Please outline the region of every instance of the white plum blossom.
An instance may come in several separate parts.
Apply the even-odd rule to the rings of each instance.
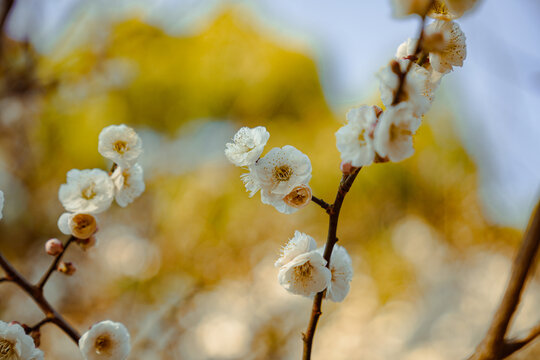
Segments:
[[[19,324],[9,324],[0,320],[0,359],[13,360],[43,360],[43,355],[42,351],[36,348],[33,340],[30,336],[26,335],[24,330]]]
[[[134,129],[122,124],[123,125],[112,125],[104,128],[99,135],[98,151],[101,155],[122,167],[127,168],[136,163],[142,152],[142,141]]]
[[[281,253],[278,259],[275,263],[275,267],[280,267],[285,265],[299,255],[316,250],[317,246],[316,241],[310,236],[306,234],[299,231],[295,231],[294,237],[288,241],[286,245],[281,248]]]
[[[336,141],[337,147],[340,152],[342,160],[347,163],[351,163],[352,166],[357,167],[370,165],[373,161],[375,157],[375,153],[373,145],[373,132],[377,123],[377,112],[383,111],[377,107],[371,106],[361,106],[350,110],[347,114],[347,124],[339,129],[336,133]]]
[[[383,158],[388,157],[389,161],[397,162],[405,159],[411,156],[414,152],[412,136],[420,126],[421,120],[414,114],[413,109],[408,102],[402,102],[395,106],[391,106],[384,111],[380,117],[378,126],[375,131],[375,138],[374,142],[377,153]]]
[[[73,169],[67,173],[67,183],[60,186],[59,193],[59,198],[62,204],[67,211],[75,213],[80,213],[95,214],[103,212],[109,208],[114,198],[114,185],[108,174],[104,171],[99,169],[87,169],[83,170]]]
[[[92,214],[72,213],[66,212],[59,217],[57,225],[62,233],[68,235],[72,235],[79,239],[87,239],[93,235],[97,230],[97,220]]]
[[[291,190],[291,192],[284,197],[283,200],[286,205],[293,208],[298,209],[302,208],[308,205],[312,198],[312,190],[308,185],[302,184],[297,186]]]
[[[79,348],[85,360],[125,360],[128,356],[131,349],[130,340],[130,336],[126,328],[123,324],[107,320],[93,325],[90,330],[83,334],[79,341]]]
[[[143,193],[145,189],[145,185],[143,177],[143,168],[138,164],[136,164],[129,168],[117,167],[111,176],[113,182],[115,187],[115,200],[121,207],[125,207],[132,202]]]
[[[292,146],[288,145],[281,148],[274,148],[256,163],[253,168],[256,177],[260,183],[262,189],[273,194],[280,194],[284,196],[290,193],[293,188],[302,184],[308,184],[311,178],[311,173],[312,169],[310,160],[306,155]]]
[[[3,217],[3,213],[4,201],[4,195],[3,191],[0,190],[0,221]]]
[[[442,73],[447,73],[453,70],[453,66],[462,66],[466,56],[466,39],[458,24],[452,21],[437,20],[427,26],[425,31],[427,50],[429,50],[429,58],[432,68],[436,71]]]
[[[331,272],[326,266],[326,262],[320,253],[315,250],[310,252],[302,253],[281,267],[278,274],[278,281],[285,289],[291,293],[309,297],[313,297],[317,293],[324,290],[329,286],[331,279]]]
[[[227,143],[226,145],[225,154],[230,162],[237,166],[251,166],[259,159],[270,136],[269,132],[262,125],[254,128],[242,127],[234,136],[233,143]]]
[[[332,253],[329,266],[332,278],[331,277],[331,282],[326,291],[325,297],[330,300],[336,302],[342,302],[349,292],[350,288],[350,284],[353,274],[352,261],[345,248],[335,244]],[[322,254],[324,253],[324,247],[317,250]]]
[[[399,100],[408,102],[412,105],[414,113],[419,117],[429,110],[433,97],[433,93],[438,85],[438,81],[434,81],[429,71],[415,63],[413,63],[405,78],[405,82]],[[398,89],[399,83],[399,71],[404,72],[408,68],[409,60],[400,59],[391,61],[389,65],[381,69],[377,74],[380,81],[379,87],[382,101],[385,106],[391,106]]]
[[[398,17],[402,17],[413,14],[417,14],[423,16],[426,12],[433,0],[392,0],[392,3],[394,12],[394,16]]]

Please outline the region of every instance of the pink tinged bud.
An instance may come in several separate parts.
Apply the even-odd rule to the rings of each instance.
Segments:
[[[97,242],[97,239],[94,234],[87,239],[77,239],[77,243],[82,249],[86,251],[86,250],[95,246]]]
[[[312,197],[312,193],[311,188],[307,185],[299,185],[293,189],[290,193],[283,198],[283,201],[288,205],[295,208],[302,208],[306,206],[310,202]]]
[[[77,214],[73,216],[70,222],[70,226],[73,234],[76,238],[81,239],[87,239],[91,237],[97,230],[97,222],[95,217],[89,214]]]
[[[340,167],[341,172],[345,175],[349,175],[353,173],[357,168],[358,167],[351,166],[353,165],[349,162],[341,162]]]
[[[55,256],[59,254],[63,251],[64,247],[61,241],[55,238],[48,240],[45,245],[45,249],[48,255]]]
[[[63,261],[58,265],[57,270],[62,273],[69,276],[74,274],[76,270],[76,268],[73,264],[72,262],[63,262]]]

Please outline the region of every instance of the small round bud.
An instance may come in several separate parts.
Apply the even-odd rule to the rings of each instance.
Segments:
[[[64,274],[69,276],[74,274],[76,270],[76,268],[73,264],[72,262],[62,262],[64,261],[60,262],[57,268],[58,271]]]
[[[77,239],[77,243],[82,249],[86,251],[86,250],[95,246],[97,242],[97,239],[95,235],[93,235],[88,238],[89,239]]]
[[[340,167],[341,172],[345,175],[349,175],[353,173],[357,168],[358,167],[351,166],[353,165],[349,162],[343,162],[345,161],[341,162]]]
[[[55,256],[61,253],[64,249],[64,247],[61,241],[55,238],[48,240],[45,245],[45,249],[48,255]]]
[[[81,239],[87,239],[93,235],[97,230],[97,222],[95,217],[89,214],[77,214],[72,217],[70,222],[70,226],[73,234],[76,238]]]
[[[311,188],[307,185],[299,185],[293,189],[290,193],[283,198],[283,201],[288,205],[295,208],[302,208],[306,206],[310,202],[312,197],[312,193]]]

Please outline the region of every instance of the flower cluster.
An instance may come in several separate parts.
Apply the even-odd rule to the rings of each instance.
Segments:
[[[350,110],[347,114],[347,124],[336,132],[337,147],[340,152],[343,162],[355,167],[367,166],[375,162],[391,161],[396,162],[406,159],[414,153],[413,136],[421,124],[421,118],[429,109],[433,100],[433,95],[443,75],[449,73],[456,66],[462,66],[466,55],[465,37],[458,24],[441,15],[464,1],[435,1],[429,15],[439,18],[424,28],[423,39],[419,48],[418,39],[409,39],[398,47],[395,58],[377,73],[382,102],[387,109],[384,110],[376,106],[361,106]],[[402,15],[414,13],[425,14],[432,1],[399,1],[395,0],[396,13]]]
[[[346,250],[342,247],[335,245],[330,260],[330,264],[327,268],[327,262],[323,257],[324,247],[317,249],[317,245],[314,239],[310,236],[304,233],[296,231],[293,238],[282,248],[281,255],[275,263],[275,267],[279,267],[278,279],[280,284],[288,291],[294,294],[302,295],[308,297],[312,297],[317,293],[326,290],[325,297],[330,300],[337,302],[343,301],[349,291],[353,273],[351,260]]]
[[[142,150],[142,143],[140,138],[134,130],[124,125],[112,125],[103,129],[99,136],[98,150],[101,155],[114,162],[112,175],[101,169],[87,169],[83,170],[73,169],[67,173],[67,183],[62,185],[59,190],[59,199],[67,212],[61,215],[58,221],[58,226],[61,232],[79,239],[79,243],[87,245],[94,243],[93,235],[97,230],[97,222],[96,215],[108,209],[114,200],[122,207],[126,206],[142,194],[145,188],[142,168],[137,162]]]
[[[225,154],[229,161],[237,166],[246,167],[249,172],[241,176],[247,191],[253,196],[260,190],[262,202],[273,206],[282,213],[290,214],[305,206],[311,201],[312,193],[309,184],[312,169],[310,160],[307,156],[293,146],[287,145],[281,148],[273,148],[265,156],[261,158],[262,153],[270,135],[264,127],[260,126],[252,129],[245,127],[241,128],[235,135],[232,143],[226,143]]]

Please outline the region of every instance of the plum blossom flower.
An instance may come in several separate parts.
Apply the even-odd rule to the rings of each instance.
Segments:
[[[262,125],[254,128],[242,127],[234,136],[233,143],[227,143],[226,145],[225,154],[230,162],[237,166],[251,166],[259,159],[270,136],[269,132]]]
[[[433,81],[429,71],[413,62],[410,70],[407,74],[403,88],[400,97],[400,101],[407,101],[412,105],[414,113],[419,117],[429,110],[433,97],[433,93],[438,85],[438,81]],[[405,72],[408,66],[409,60],[392,60],[389,65],[381,69],[377,74],[380,81],[379,87],[382,101],[385,106],[391,106],[398,89],[399,83],[399,72]]]
[[[256,176],[261,185],[261,188],[269,193],[278,194],[284,196],[290,193],[293,188],[301,184],[308,184],[311,178],[311,162],[307,156],[293,146],[287,145],[282,148],[274,148],[254,165],[253,169]]]
[[[79,341],[79,348],[85,360],[125,360],[129,354],[131,349],[130,340],[130,336],[126,328],[123,324],[107,320],[93,325],[90,330],[83,334]]]
[[[441,73],[447,73],[453,70],[453,66],[462,66],[466,55],[466,39],[458,24],[452,21],[437,20],[427,26],[425,30],[426,41],[425,39],[426,48],[429,52],[429,57],[430,63],[434,70]]]
[[[30,336],[26,335],[24,330],[19,324],[9,324],[0,320],[0,359],[13,360],[43,360],[43,355],[42,351],[36,348],[33,340]]]
[[[143,193],[145,189],[145,185],[143,177],[143,168],[138,164],[136,164],[129,168],[117,167],[111,176],[113,182],[115,187],[115,200],[121,207],[125,207],[132,202]]]
[[[136,163],[142,152],[142,142],[135,130],[123,124],[121,125],[110,125],[102,130],[99,136],[98,147],[98,151],[101,155],[122,167],[127,168]]]
[[[298,209],[305,207],[311,201],[312,195],[312,190],[308,185],[302,184],[292,189],[292,191],[283,198],[284,203],[288,206],[293,208]]]
[[[97,230],[97,220],[94,216],[90,214],[76,213],[69,213],[67,212],[62,214],[59,218],[58,222],[58,226],[61,232],[67,235],[72,235],[79,239],[87,239],[91,237]]]
[[[403,160],[411,156],[414,152],[412,140],[412,136],[419,127],[421,122],[419,118],[414,114],[413,109],[408,102],[402,102],[397,105],[387,108],[380,117],[379,123],[375,131],[375,139],[374,141],[375,149],[381,157],[388,157],[388,159],[395,162]]]
[[[315,250],[317,249],[316,241],[310,236],[306,234],[299,231],[295,231],[294,237],[288,241],[286,245],[281,248],[281,253],[279,258],[275,263],[275,267],[280,267],[285,265],[292,260],[297,256],[301,254]]]
[[[361,106],[350,110],[347,114],[347,124],[339,129],[336,133],[336,141],[337,147],[341,154],[341,158],[344,162],[349,163],[354,167],[366,166],[371,164],[375,157],[375,153],[373,145],[373,134],[377,121],[377,113],[383,111],[375,106]]]
[[[99,169],[87,169],[83,170],[73,169],[67,173],[67,183],[60,186],[59,193],[59,199],[66,210],[75,213],[79,213],[96,214],[107,210],[110,206],[114,197],[114,185],[107,173]]]
[[[350,288],[350,284],[353,274],[352,261],[345,248],[336,244],[333,249],[330,261],[331,282],[326,291],[326,299],[336,302],[342,302],[349,292]],[[321,255],[324,253],[324,247],[317,249]]]

